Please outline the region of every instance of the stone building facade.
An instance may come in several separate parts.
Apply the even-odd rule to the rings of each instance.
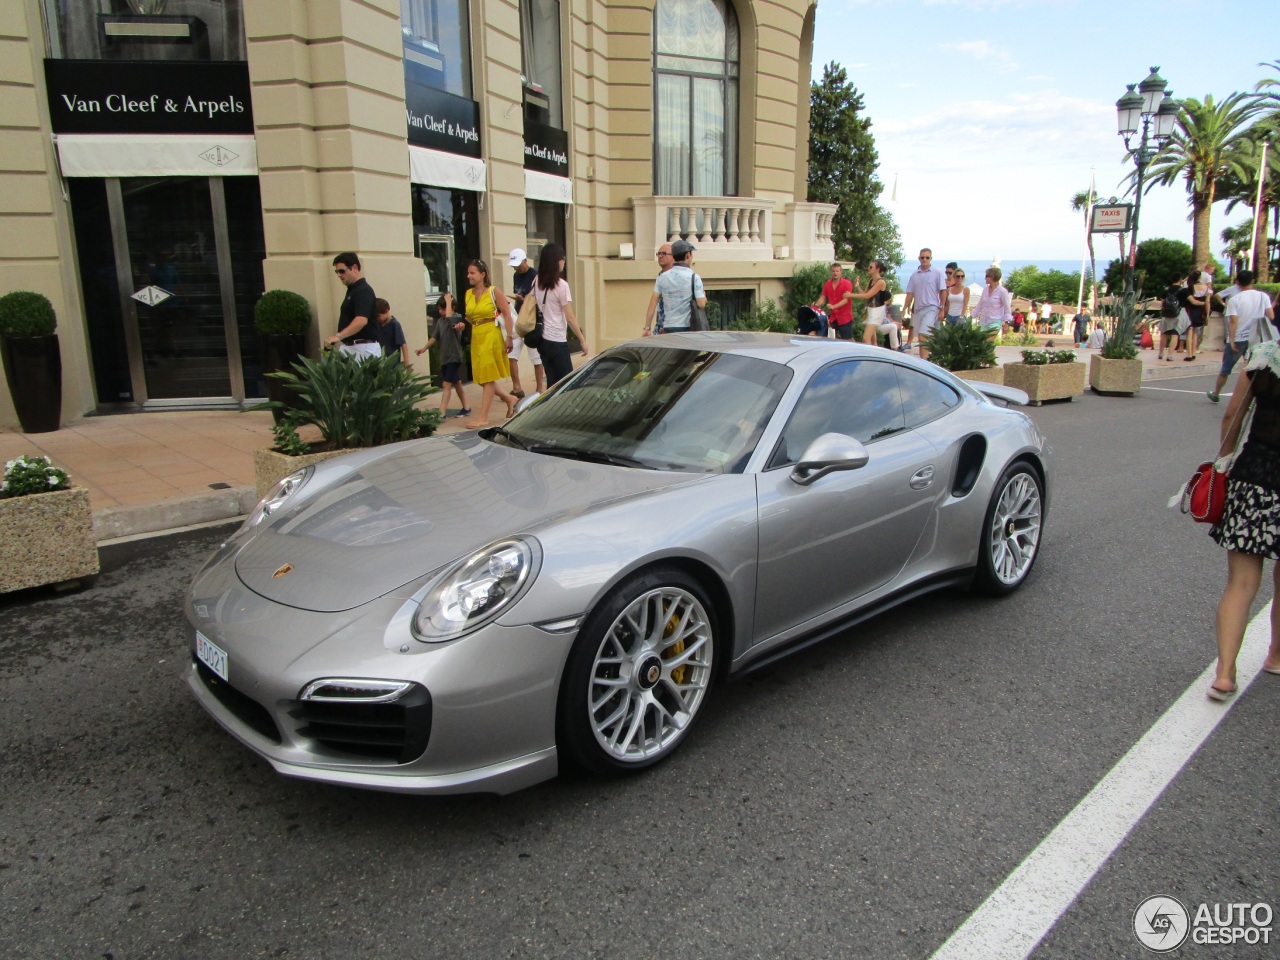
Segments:
[[[814,5],[810,0],[112,0],[12,0],[0,9],[0,292],[27,288],[48,295],[57,310],[64,372],[64,422],[94,411],[248,405],[263,394],[260,352],[252,326],[253,304],[264,289],[285,288],[302,294],[314,308],[313,345],[334,330],[343,289],[331,272],[333,254],[358,250],[374,289],[391,303],[412,343],[426,340],[427,306],[441,289],[459,289],[469,259],[486,259],[499,286],[510,285],[507,251],[559,242],[569,251],[567,272],[591,350],[638,336],[656,271],[655,247],[679,235],[697,244],[696,266],[726,320],[760,298],[776,297],[797,265],[832,258],[831,206],[804,203]],[[7,389],[0,392],[0,425],[16,425]]]

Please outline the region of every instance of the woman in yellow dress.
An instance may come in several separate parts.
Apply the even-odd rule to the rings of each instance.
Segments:
[[[508,353],[511,349],[513,333],[510,308],[503,292],[491,285],[488,268],[483,260],[472,260],[466,269],[469,288],[465,293],[465,316],[472,329],[471,354],[473,382],[482,386],[483,393],[478,418],[464,423],[467,428],[481,428],[489,425],[489,413],[495,394],[505,402],[507,419],[513,415],[517,399],[497,382],[510,376]],[[500,317],[505,330],[505,339],[498,326]]]

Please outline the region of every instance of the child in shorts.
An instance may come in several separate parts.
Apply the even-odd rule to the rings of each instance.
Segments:
[[[433,325],[431,337],[424,346],[415,351],[419,357],[433,346],[439,344],[441,367],[440,377],[442,388],[440,411],[442,417],[446,417],[451,390],[456,390],[461,409],[455,416],[463,417],[471,414],[471,409],[466,404],[462,383],[463,350],[461,334],[466,322],[456,317],[452,295],[446,292],[438,300],[436,306],[438,315]]]

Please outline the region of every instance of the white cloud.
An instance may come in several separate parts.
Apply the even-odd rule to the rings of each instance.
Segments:
[[[989,61],[997,68],[1004,71],[1016,70],[1018,66],[1011,53],[1006,49],[994,46],[987,40],[945,42],[938,45],[939,49],[952,51],[981,60]]]

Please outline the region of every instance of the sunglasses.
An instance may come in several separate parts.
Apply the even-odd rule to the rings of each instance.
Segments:
[[[339,267],[334,270],[335,274],[340,276],[345,274],[349,271],[344,267]]]

